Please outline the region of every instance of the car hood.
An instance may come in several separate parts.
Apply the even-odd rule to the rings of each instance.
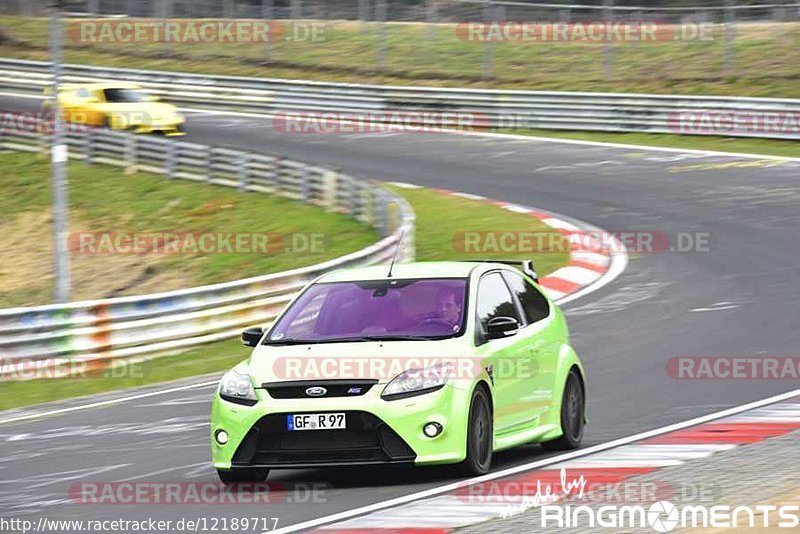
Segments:
[[[139,113],[156,119],[159,118],[171,117],[178,113],[177,109],[174,105],[161,102],[126,102],[122,103],[108,103],[102,104],[102,111],[124,114],[130,114]]]
[[[469,356],[463,337],[441,340],[417,341],[353,342],[279,346],[261,345],[254,349],[247,366],[255,384],[259,385],[272,382],[376,379],[381,383],[387,383],[398,374],[410,368],[420,368],[455,360],[462,361]]]

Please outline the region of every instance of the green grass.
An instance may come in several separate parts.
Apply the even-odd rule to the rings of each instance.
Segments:
[[[498,130],[498,133],[504,133],[556,138],[650,146],[741,153],[790,157],[800,157],[800,144],[795,141],[783,140],[756,139],[714,136],[687,136],[668,134],[622,133],[566,131],[523,129]]]
[[[534,260],[538,273],[543,276],[568,263],[569,259],[568,249],[562,236],[533,217],[509,211],[485,202],[451,196],[430,189],[408,189],[390,185],[392,190],[404,196],[410,203],[415,212],[418,231],[416,237],[417,259],[425,260],[495,259],[529,257]],[[513,250],[495,251],[489,246],[485,252],[463,251],[463,232],[534,232],[548,235],[557,245],[557,251],[528,254]]]
[[[248,350],[235,341],[223,341],[196,347],[177,355],[163,357],[138,363],[120,365],[115,371],[108,371],[99,376],[89,373],[85,376],[77,377],[23,381],[0,381],[0,410],[33,405],[42,403],[146,385],[225,370],[247,357]]]
[[[218,282],[275,272],[328,260],[365,247],[379,239],[375,231],[349,217],[287,199],[252,193],[241,193],[235,189],[171,179],[144,173],[125,176],[120,168],[74,162],[68,166],[70,218],[70,232],[148,233],[153,232],[247,235],[267,233],[267,240],[283,236],[285,247],[263,254],[246,249],[238,253],[225,250],[204,254],[198,251],[174,254],[72,254],[73,300],[142,293]],[[0,306],[44,304],[52,300],[50,217],[50,166],[46,160],[29,154],[1,153],[0,198],[0,228],[6,232],[0,239],[6,251],[0,258],[0,273],[5,282],[0,289]],[[316,236],[321,246],[313,251],[294,252],[291,245],[292,235]],[[29,273],[20,277],[23,268]]]
[[[178,355],[159,358],[131,366],[128,373],[117,373],[113,376],[106,375],[17,382],[0,382],[0,410],[156,383],[225,370],[247,357],[248,351],[235,340],[229,340],[194,348]],[[552,233],[555,240],[563,239],[559,234],[552,232],[533,217],[508,211],[490,204],[449,196],[427,189],[408,189],[389,186],[409,201],[417,216],[416,248],[418,261],[432,260],[468,259],[472,257],[520,257],[518,253],[466,255],[453,245],[453,236],[465,231],[528,231]],[[568,254],[561,252],[533,254],[539,274],[546,274],[568,262]],[[188,184],[193,188],[203,189],[195,184]]]
[[[711,41],[665,41],[642,43],[620,43],[612,45],[613,68],[611,78],[604,76],[603,45],[582,43],[506,42],[493,45],[494,65],[492,79],[486,79],[483,64],[484,44],[459,38],[454,24],[438,24],[432,32],[426,24],[391,23],[387,25],[388,46],[384,64],[378,64],[378,26],[370,25],[365,33],[357,22],[326,23],[322,42],[283,39],[275,42],[268,62],[263,43],[203,44],[173,44],[168,52],[162,43],[87,43],[67,37],[65,60],[71,63],[235,75],[439,86],[484,86],[549,90],[598,91],[800,97],[800,24],[738,24],[734,71],[724,72],[724,26],[713,26]],[[0,28],[10,39],[0,47],[1,56],[41,60],[49,60],[47,19],[0,17]]]

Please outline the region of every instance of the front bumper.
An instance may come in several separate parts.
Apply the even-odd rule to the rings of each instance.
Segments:
[[[216,394],[212,406],[210,435],[213,463],[218,470],[239,467],[293,468],[406,463],[421,464],[457,463],[465,459],[466,429],[470,392],[449,384],[440,390],[410,398],[386,401],[379,396],[385,385],[377,384],[362,396],[350,397],[274,399],[264,390],[258,389],[259,402],[253,406],[245,406],[225,401]],[[286,414],[346,412],[347,430],[286,431]],[[427,422],[436,422],[443,426],[443,432],[434,438],[426,437],[421,429]],[[221,446],[214,437],[220,429],[228,434],[228,442]]]

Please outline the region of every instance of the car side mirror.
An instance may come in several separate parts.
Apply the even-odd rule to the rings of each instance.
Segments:
[[[518,320],[512,317],[500,316],[489,320],[487,327],[486,339],[489,340],[513,336],[513,335],[517,334],[520,328],[520,324]]]
[[[260,327],[253,327],[255,328],[250,328],[242,332],[241,341],[244,346],[251,347],[256,347],[263,335],[263,329]]]

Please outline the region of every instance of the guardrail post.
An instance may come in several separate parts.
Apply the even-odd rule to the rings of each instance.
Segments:
[[[179,142],[172,141],[168,143],[167,153],[167,157],[165,167],[165,177],[169,179],[174,179],[177,167],[179,151]]]
[[[337,202],[336,203],[338,175],[339,171],[332,171],[334,170],[326,172],[323,176],[323,205],[330,211],[335,210]]]
[[[136,173],[137,168],[136,138],[134,132],[129,132],[126,137],[125,150],[124,174],[128,175]]]
[[[84,149],[84,162],[88,165],[93,164],[94,160],[94,132],[92,128],[87,128],[83,137]]]
[[[48,128],[46,122],[39,122],[38,129],[40,134],[37,139],[39,147],[39,157],[49,157],[49,148],[50,142]]]
[[[205,181],[210,182],[211,181],[214,173],[214,168],[213,170],[215,160],[214,147],[209,147],[206,153],[205,163],[204,167],[205,177]]]
[[[351,178],[348,183],[349,183],[349,211],[352,217],[357,219],[359,215],[360,202],[360,198],[361,192],[356,181]]]
[[[300,177],[301,197],[303,202],[307,204],[310,203],[311,199],[310,173],[309,172],[308,167],[304,166],[300,169]]]
[[[249,172],[250,158],[249,154],[243,153],[239,158],[237,165],[238,176],[239,184],[239,189],[242,193],[248,191],[249,183]]]
[[[377,222],[377,226],[379,230],[379,235],[383,238],[387,237],[390,233],[389,214],[388,203],[384,193],[379,191],[376,198],[377,214],[378,218]]]

